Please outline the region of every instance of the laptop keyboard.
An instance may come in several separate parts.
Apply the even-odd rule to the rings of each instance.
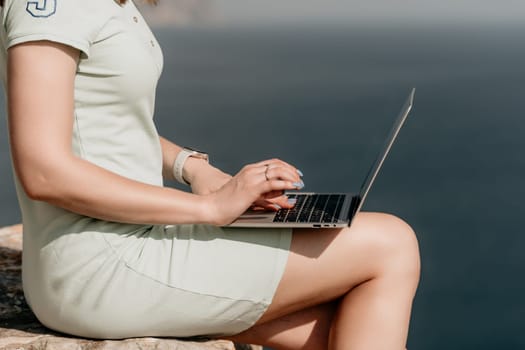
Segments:
[[[273,222],[280,222],[291,223],[295,222],[300,223],[313,222],[332,223],[336,222],[340,214],[344,200],[345,195],[341,194],[288,194],[289,199],[296,199],[297,201],[296,205],[290,209],[282,209],[277,212],[274,218]]]

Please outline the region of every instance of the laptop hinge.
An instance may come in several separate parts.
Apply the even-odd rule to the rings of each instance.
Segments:
[[[361,201],[361,197],[358,195],[356,195],[352,197],[352,198],[350,206],[350,209],[348,213],[348,217],[349,227],[352,222],[352,221],[355,216],[356,212],[359,207]]]

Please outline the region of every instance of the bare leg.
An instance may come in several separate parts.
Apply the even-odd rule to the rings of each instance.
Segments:
[[[272,346],[278,349],[342,349],[347,350],[404,349],[406,341],[412,301],[419,278],[419,253],[416,239],[411,228],[402,221],[390,215],[373,213],[359,214],[350,228],[342,230],[321,231],[317,230],[297,230],[294,234],[290,255],[287,266],[271,305],[255,326],[241,334],[242,341]],[[322,337],[328,331],[330,335],[321,347],[322,341],[310,341],[318,347],[304,347],[308,340]],[[331,311],[336,303],[325,304],[338,298],[336,312]],[[288,321],[291,327],[286,327]]]
[[[297,349],[306,350],[318,350],[327,349],[328,345],[331,323],[336,311],[337,304],[336,301],[318,305],[302,310],[293,313],[265,323],[254,326],[246,331],[231,337],[227,338],[238,343],[248,343],[264,345],[273,349],[286,350],[293,350]]]

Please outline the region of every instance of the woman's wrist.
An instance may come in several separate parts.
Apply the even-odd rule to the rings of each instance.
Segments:
[[[209,164],[206,160],[198,158],[193,157],[189,157],[185,162],[182,171],[182,178],[190,184],[192,184],[193,180],[197,174],[204,171],[208,168],[213,168],[213,166]]]
[[[215,204],[215,200],[213,195],[202,195],[198,197],[200,197],[202,214],[203,214],[202,220],[204,224],[213,225],[218,226],[220,221],[219,218],[219,214],[217,210],[217,206]]]
[[[186,167],[187,160],[193,158],[200,159],[206,162],[209,162],[208,154],[186,147],[179,150],[177,154],[174,161],[173,166],[173,175],[175,179],[179,182],[184,184],[191,185],[191,184],[184,175],[184,170]],[[187,171],[185,176],[190,177],[193,172],[191,171]]]

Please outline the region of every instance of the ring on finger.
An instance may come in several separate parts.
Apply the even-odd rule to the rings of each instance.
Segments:
[[[266,164],[265,167],[266,168],[264,174],[266,181],[269,181],[270,179],[268,175],[268,171],[270,167],[269,168],[269,164]]]

